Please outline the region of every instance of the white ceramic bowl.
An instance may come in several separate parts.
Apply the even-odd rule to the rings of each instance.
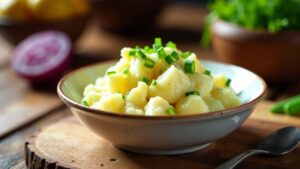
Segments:
[[[97,110],[82,106],[80,103],[84,86],[95,81],[97,77],[104,75],[106,69],[115,62],[111,62],[101,63],[81,68],[65,76],[58,84],[58,93],[60,97],[70,108],[79,121],[97,135],[107,140],[117,147],[134,152],[149,154],[179,154],[193,152],[204,148],[212,142],[225,136],[232,132],[242,124],[249,116],[258,102],[262,100],[267,91],[265,82],[257,75],[241,67],[204,60],[202,63],[213,73],[223,73],[232,79],[232,87],[238,94],[243,104],[237,107],[220,111],[203,114],[180,116],[157,116],[153,117],[133,115],[119,114]]]

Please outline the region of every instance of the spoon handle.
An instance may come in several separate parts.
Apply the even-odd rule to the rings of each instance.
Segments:
[[[232,169],[237,166],[240,162],[249,157],[253,155],[259,154],[262,153],[266,153],[265,151],[257,149],[252,149],[254,150],[251,150],[247,152],[245,152],[236,156],[228,161],[220,165],[216,168],[214,169]]]

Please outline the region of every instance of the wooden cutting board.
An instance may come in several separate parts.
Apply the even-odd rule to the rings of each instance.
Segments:
[[[217,141],[204,150],[189,154],[169,156],[156,156],[136,154],[123,151],[116,148],[106,141],[96,136],[90,132],[78,122],[74,117],[70,117],[44,128],[38,133],[28,139],[25,146],[26,152],[26,163],[29,169],[35,169],[75,168],[92,169],[99,169],[103,168],[116,169],[207,169],[214,168],[219,164],[240,153],[251,149],[257,144],[259,140],[271,132],[282,127],[289,125],[294,125],[300,127],[300,118],[269,114],[268,110],[272,103],[265,103],[259,105],[249,119],[237,130],[228,136]],[[242,163],[238,168],[243,169],[296,169],[300,168],[300,146],[288,155],[275,157],[262,155],[251,158]]]

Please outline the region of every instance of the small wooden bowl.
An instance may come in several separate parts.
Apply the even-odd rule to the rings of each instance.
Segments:
[[[65,33],[71,38],[72,42],[75,42],[80,36],[84,30],[85,27],[88,19],[88,15],[84,17],[79,17],[66,20],[62,21],[48,22],[43,22],[39,21],[35,22],[18,22],[4,19],[0,19],[0,33],[3,38],[14,46],[15,46],[20,42],[30,35],[34,33],[46,30],[56,30],[61,31]]]
[[[285,31],[276,33],[272,33],[261,30],[256,30],[250,31],[229,23],[219,20],[212,25],[213,41],[213,47],[222,61],[242,66],[255,72],[260,75],[268,81],[273,82],[290,82],[299,80],[300,74],[300,31]]]
[[[115,31],[123,31],[135,29],[138,30],[147,26],[151,26],[153,23],[156,17],[160,12],[166,5],[169,0],[110,0],[91,0],[93,10],[100,27],[106,30]]]

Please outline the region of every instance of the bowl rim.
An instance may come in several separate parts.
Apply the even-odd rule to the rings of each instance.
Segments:
[[[124,114],[111,112],[90,108],[76,102],[65,95],[62,90],[62,87],[65,81],[74,74],[85,69],[102,65],[114,63],[118,60],[110,60],[96,63],[84,66],[81,67],[72,71],[67,74],[58,82],[57,87],[57,91],[58,95],[61,99],[66,105],[74,107],[83,111],[89,114],[100,115],[119,118],[135,119],[154,120],[178,119],[183,119],[212,118],[221,117],[229,115],[235,114],[252,106],[263,100],[267,93],[268,88],[266,82],[258,75],[253,72],[242,67],[226,63],[216,62],[218,61],[213,61],[205,59],[200,60],[210,63],[221,64],[236,67],[242,69],[251,73],[260,81],[263,86],[263,91],[254,99],[239,106],[227,109],[200,114],[181,115],[169,116],[159,115],[161,116],[150,116],[140,115]]]

